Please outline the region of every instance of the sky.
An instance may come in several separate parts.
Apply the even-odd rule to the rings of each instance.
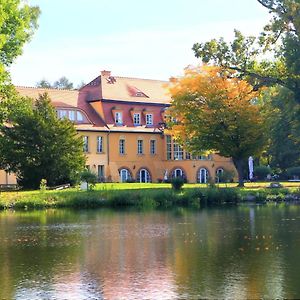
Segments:
[[[229,41],[233,39],[233,32],[235,28],[247,35],[257,35],[268,21],[270,16],[266,10],[255,0],[79,0],[26,0],[31,5],[36,5],[40,7],[41,13],[39,20],[39,27],[29,43],[25,45],[23,53],[10,68],[12,78],[14,85],[35,86],[42,78],[52,82],[65,75],[76,86],[82,82],[88,83],[100,74],[101,70],[110,70],[114,76],[133,77],[166,80],[173,76],[180,76],[187,65],[198,65],[199,60],[195,58],[191,49],[194,43],[207,41],[213,38],[223,37]]]

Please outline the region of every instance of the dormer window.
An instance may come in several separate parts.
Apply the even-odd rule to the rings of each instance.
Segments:
[[[123,124],[122,113],[123,112],[115,112],[115,124],[120,125],[122,125]]]
[[[84,120],[83,114],[79,111],[76,112],[77,122],[83,122]]]
[[[64,118],[68,119],[73,122],[76,123],[87,123],[88,121],[86,117],[85,117],[83,113],[78,110],[74,109],[57,109],[57,115],[59,119],[64,119]]]
[[[134,113],[133,116],[133,122],[135,126],[142,124],[141,123],[141,114],[139,113]]]
[[[149,126],[153,125],[153,114],[146,114],[146,125]]]

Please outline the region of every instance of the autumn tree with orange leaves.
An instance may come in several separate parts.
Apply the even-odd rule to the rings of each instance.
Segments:
[[[225,71],[218,67],[206,66],[187,70],[182,78],[172,80],[169,88],[172,99],[170,110],[170,118],[168,124],[169,129],[174,137],[184,148],[193,153],[214,152],[226,157],[231,157],[236,168],[238,175],[239,186],[244,186],[243,179],[243,175],[244,163],[249,156],[257,154],[262,150],[265,142],[265,123],[258,104],[257,103],[258,92],[253,89],[247,82],[234,77],[231,71]]]

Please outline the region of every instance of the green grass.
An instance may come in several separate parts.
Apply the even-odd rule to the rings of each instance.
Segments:
[[[39,209],[53,207],[92,208],[99,207],[117,207],[132,206],[141,207],[145,206],[150,207],[157,207],[184,206],[201,207],[212,204],[221,204],[231,202],[239,202],[249,198],[249,195],[260,201],[279,201],[284,200],[287,194],[300,194],[300,183],[293,182],[282,183],[284,188],[278,189],[270,189],[266,188],[270,183],[247,183],[245,189],[236,188],[236,184],[221,184],[214,188],[209,188],[204,184],[185,184],[183,189],[179,192],[172,191],[171,184],[147,183],[148,184],[135,183],[113,183],[97,184],[94,191],[82,191],[77,188],[72,188],[59,191],[48,190],[0,192],[0,209],[14,208],[15,209]]]

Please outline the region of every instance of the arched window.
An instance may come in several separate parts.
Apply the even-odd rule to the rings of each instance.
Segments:
[[[207,169],[205,168],[201,168],[198,170],[197,177],[197,182],[200,183],[206,183],[208,182],[209,174]]]
[[[178,178],[176,177],[185,178],[185,174],[183,170],[179,168],[177,168],[173,170],[172,173],[172,178]]]
[[[119,170],[120,180],[120,182],[128,182],[126,181],[131,180],[131,174],[129,170],[125,168],[123,168]]]
[[[148,170],[144,168],[143,168],[139,170],[137,176],[137,182],[144,183],[150,183],[151,181],[151,176]]]
[[[216,174],[215,179],[216,183],[220,183],[222,180],[222,175],[224,171],[222,168],[218,168],[216,171]]]

